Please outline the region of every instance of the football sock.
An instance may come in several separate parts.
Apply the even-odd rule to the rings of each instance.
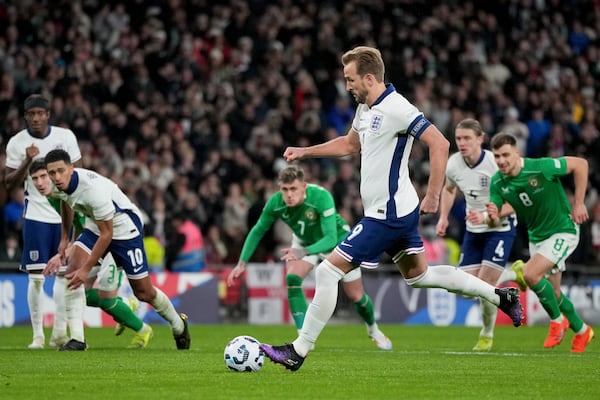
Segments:
[[[98,290],[97,288],[93,288],[91,289],[86,289],[85,291],[86,301],[86,305],[92,307],[100,307],[99,302],[99,297]]]
[[[55,305],[54,321],[53,325],[52,336],[57,337],[66,336],[67,330],[66,300],[65,298],[66,278],[63,276],[56,276],[53,287],[53,298]]]
[[[149,325],[145,323],[142,322],[142,327],[135,333],[145,333],[150,329],[151,329]]]
[[[85,342],[83,318],[83,314],[86,300],[85,297],[85,290],[83,285],[73,290],[66,288],[65,291],[66,314],[70,329],[70,334],[71,338],[81,342]]]
[[[538,283],[533,286],[530,286],[530,289],[534,291],[538,297],[543,307],[548,314],[551,320],[558,320],[561,316],[561,312],[556,298],[554,293],[554,289],[552,285],[546,278],[542,278]]]
[[[362,298],[358,301],[354,303],[354,307],[357,312],[369,327],[375,323],[374,309],[372,301],[370,297],[364,292]]]
[[[108,314],[112,316],[115,321],[137,332],[143,327],[143,322],[131,309],[126,303],[124,303],[121,297],[105,298],[98,297],[98,301],[99,307]]]
[[[328,261],[324,260],[317,267],[315,271],[316,281],[316,288],[315,295],[307,310],[303,326],[298,337],[293,343],[294,348],[300,356],[305,357],[312,347],[328,321],[331,317],[336,306],[338,293],[338,284],[344,275],[344,273]]]
[[[573,304],[568,297],[561,292],[561,296],[558,300],[558,305],[561,312],[567,319],[570,323],[570,327],[574,332],[578,333],[584,328],[585,324],[578,314],[575,310]]]
[[[301,330],[307,309],[307,303],[304,292],[301,286],[303,281],[300,276],[293,274],[287,274],[286,277],[288,301],[291,313],[297,330]]]
[[[515,271],[514,271],[510,268],[505,268],[502,273],[498,282],[498,284],[506,282],[514,282],[517,280],[517,276]]]
[[[435,266],[429,266],[425,272],[415,278],[405,279],[407,284],[414,287],[427,288],[442,288],[452,292],[467,296],[475,296],[480,297],[498,306],[500,303],[500,298],[495,292],[495,287],[478,278],[455,267],[447,265],[437,265]]]
[[[42,298],[43,286],[45,278],[42,274],[34,274],[28,273],[28,284],[27,297],[33,334],[34,339],[38,338],[44,341],[43,321]]]
[[[480,305],[482,317],[482,328],[479,335],[491,338],[493,337],[496,318],[498,309],[497,306],[485,300],[480,298]]]
[[[184,325],[183,321],[175,309],[171,301],[160,289],[155,287],[156,292],[156,296],[150,303],[159,315],[169,322],[170,325],[173,332],[178,335],[182,333],[184,329]]]

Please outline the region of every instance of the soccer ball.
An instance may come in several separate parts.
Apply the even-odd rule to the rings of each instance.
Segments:
[[[260,343],[254,338],[250,336],[244,335],[233,338],[227,345],[224,351],[224,360],[228,369],[238,372],[255,372],[261,369],[264,363],[264,354],[259,345]]]

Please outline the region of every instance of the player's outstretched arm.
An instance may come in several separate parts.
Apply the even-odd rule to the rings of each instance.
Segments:
[[[310,158],[341,157],[351,154],[357,153],[360,149],[360,143],[357,132],[352,129],[351,128],[347,135],[336,138],[324,143],[307,147],[287,147],[283,155],[288,162]]]

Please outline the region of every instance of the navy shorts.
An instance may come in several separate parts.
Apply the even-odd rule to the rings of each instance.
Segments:
[[[140,279],[148,276],[149,269],[142,236],[141,234],[131,239],[123,240],[112,240],[106,252],[110,252],[115,260],[116,266],[123,269],[129,279]],[[77,239],[77,241],[81,247],[86,249],[89,253],[98,239],[98,235],[87,229],[86,228]],[[133,218],[138,228],[138,232],[143,232],[143,227],[138,218]]]
[[[365,217],[357,224],[353,228],[335,249],[339,255],[352,264],[367,268],[377,268],[382,252],[388,253],[396,261],[404,255],[422,253],[424,249],[422,239],[418,231],[419,219],[419,208],[417,207],[413,212],[404,217],[391,221]]]
[[[463,241],[459,265],[460,268],[466,270],[479,268],[483,264],[498,269],[504,269],[508,261],[515,238],[516,231],[514,225],[512,225],[512,230],[504,232],[486,232],[480,233],[466,232]]]
[[[61,223],[56,224],[23,219],[23,249],[21,263],[19,270],[24,271],[36,271],[43,270],[50,258],[57,254],[61,238]]]

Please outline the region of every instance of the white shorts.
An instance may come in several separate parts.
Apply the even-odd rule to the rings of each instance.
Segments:
[[[554,266],[549,274],[565,271],[566,265],[565,261],[575,250],[579,242],[579,227],[577,227],[577,234],[561,233],[555,234],[543,241],[536,243],[529,243],[530,255],[540,254],[552,262]]]
[[[97,278],[98,289],[109,292],[119,289],[123,275],[123,270],[117,268],[115,261],[111,253],[107,253],[107,255],[103,258],[100,266],[94,266],[88,275],[88,278]]]
[[[320,253],[312,255],[306,255],[302,260],[311,264],[314,268],[325,259],[330,254],[326,253]],[[361,278],[361,270],[359,266],[351,271],[344,275],[341,281],[345,283],[354,281]],[[302,248],[303,246],[301,242],[297,236],[293,234],[292,239],[291,248]]]

